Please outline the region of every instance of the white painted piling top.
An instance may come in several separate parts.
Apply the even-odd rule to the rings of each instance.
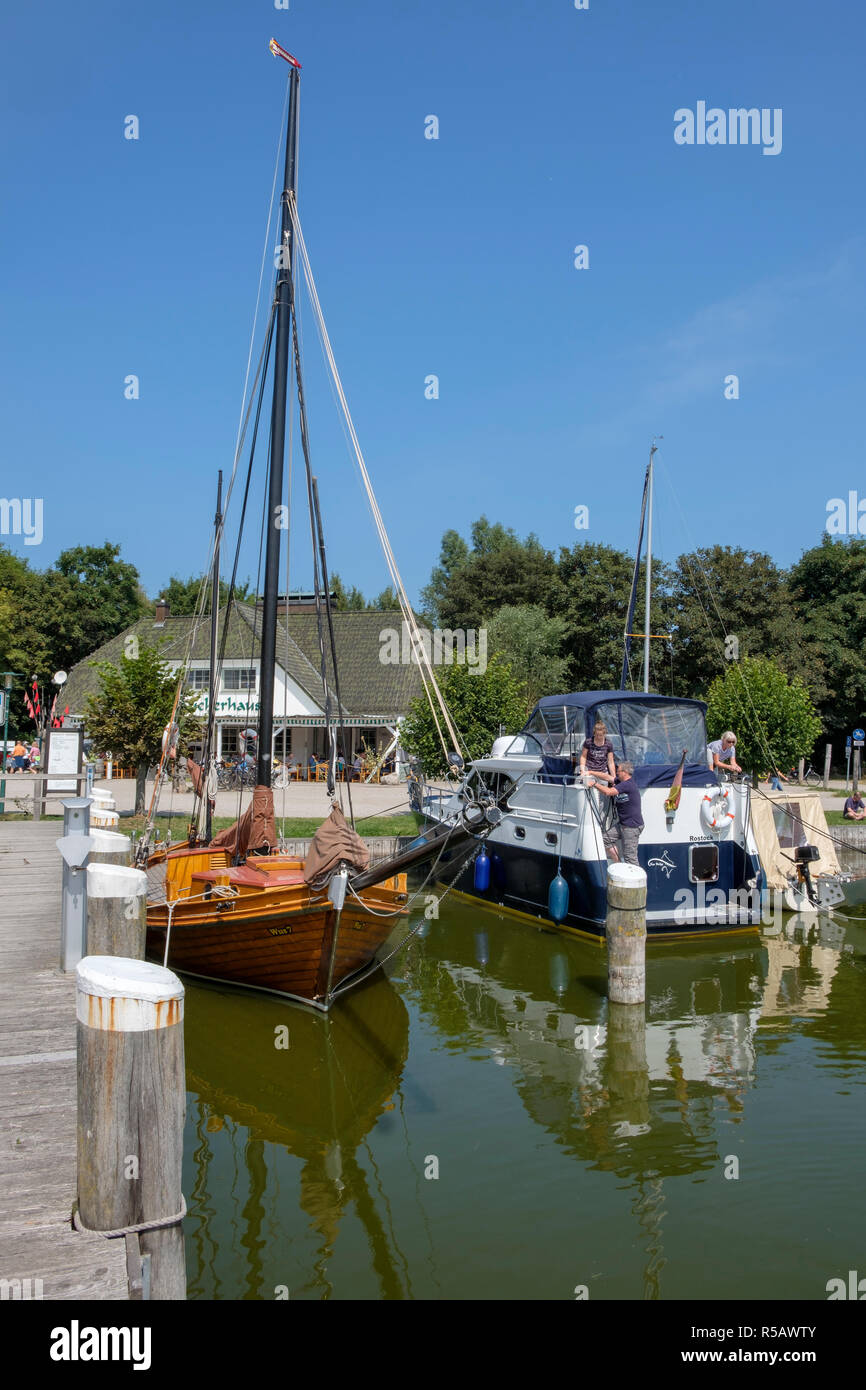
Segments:
[[[132,898],[145,895],[147,890],[147,876],[144,871],[123,865],[97,863],[87,866],[87,892],[89,898]],[[127,837],[116,835],[111,838],[120,840]]]
[[[89,1027],[102,1031],[125,1032],[153,1031],[182,1021],[184,988],[177,976],[170,970],[147,962],[122,957],[88,956],[81,960],[76,968],[76,1011],[78,1020]]]
[[[608,881],[616,885],[628,888],[634,888],[646,883],[647,879],[646,871],[642,867],[620,862],[608,862]]]
[[[131,848],[129,839],[125,834],[99,828],[94,828],[89,832],[94,844],[90,847],[94,850],[106,852],[111,851],[115,852],[121,850]]]

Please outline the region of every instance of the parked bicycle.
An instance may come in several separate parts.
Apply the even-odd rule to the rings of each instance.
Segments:
[[[823,777],[810,763],[805,766],[802,780],[800,779],[798,766],[791,768],[788,773],[788,778],[789,782],[799,785],[811,785],[820,786],[823,782]]]

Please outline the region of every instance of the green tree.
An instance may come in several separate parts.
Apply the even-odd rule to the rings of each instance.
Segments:
[[[822,731],[822,723],[815,711],[809,692],[798,677],[789,678],[779,666],[766,658],[746,658],[731,662],[724,675],[715,679],[710,686],[707,702],[707,725],[711,739],[718,738],[728,728],[737,734],[736,759],[744,769],[757,773],[770,770],[771,765],[783,771],[811,752]]]
[[[43,629],[51,654],[51,663],[69,667],[91,655],[95,650],[130,625],[150,607],[140,586],[138,573],[134,566],[120,559],[120,547],[107,542],[102,547],[80,546],[62,551],[54,567],[44,572],[44,616]]]
[[[797,628],[803,633],[807,652],[804,675],[817,667],[823,673],[824,689],[817,694],[817,701],[828,737],[832,739],[840,757],[845,735],[866,718],[866,662],[863,657],[866,646],[866,540],[857,537],[841,540],[825,534],[820,544],[804,552],[789,574]]]
[[[472,525],[472,549],[467,553],[455,532],[448,532],[444,538],[442,560],[422,596],[427,607],[435,606],[439,625],[453,629],[478,629],[502,607],[538,603],[547,606],[555,576],[555,562],[552,553],[544,549],[535,535],[531,534],[522,542],[512,530],[490,522],[483,516]]]
[[[29,564],[5,547],[0,546],[0,670],[13,670],[27,676],[34,674],[40,679],[48,679],[57,668],[51,667],[52,653],[45,629],[45,592],[44,577],[40,572],[31,570]]]
[[[450,529],[444,533],[441,544],[439,564],[432,570],[430,583],[421,590],[421,601],[423,614],[432,625],[444,625],[444,615],[447,605],[448,588],[454,574],[469,558],[469,548],[466,542],[455,529]]]
[[[99,672],[100,691],[88,697],[86,716],[87,727],[99,751],[112,754],[116,762],[136,768],[136,814],[144,814],[147,769],[160,759],[163,732],[170,720],[179,676],[167,669],[160,655],[159,646],[139,645],[137,657],[122,656],[117,666],[110,662],[92,663]],[[184,749],[190,733],[199,729],[193,712],[197,699],[195,692],[187,691],[180,699],[175,717],[180,729],[180,749]]]
[[[526,705],[522,691],[509,666],[497,658],[488,661],[486,670],[455,664],[437,671],[438,682],[453,722],[472,758],[488,752],[502,724],[509,733],[517,732],[525,721]],[[447,764],[426,696],[420,696],[412,702],[401,729],[401,745],[411,755],[419,758],[426,774],[431,777],[446,775]],[[443,717],[437,707],[440,726]]]
[[[401,605],[398,596],[393,587],[389,585],[367,605],[368,611],[374,611],[389,612],[399,610]]]
[[[717,545],[679,556],[672,573],[664,606],[668,628],[674,630],[674,694],[702,698],[727,659],[749,657],[773,659],[788,675],[801,674],[815,697],[819,697],[824,689],[822,671],[816,662],[808,662],[801,627],[797,622],[787,578],[767,554]],[[734,641],[726,646],[726,635]]]
[[[159,597],[163,597],[169,605],[170,616],[188,616],[196,613],[200,597],[203,576],[192,576],[185,580],[173,575],[166,586],[160,590]],[[234,596],[237,601],[242,602],[246,601],[252,596],[249,580],[236,584]],[[221,578],[220,585],[220,604],[223,608],[228,603],[229,581]],[[211,603],[210,579],[207,580],[202,613],[210,613]]]
[[[330,585],[334,598],[335,609],[343,611],[366,611],[367,605],[362,592],[355,585],[347,590],[339,574],[335,572],[330,579]]]
[[[562,690],[567,679],[568,661],[561,654],[567,624],[563,618],[549,618],[540,605],[511,606],[506,604],[487,622],[487,644],[489,654],[498,654],[510,667],[521,689],[527,711],[542,696]]]
[[[568,660],[569,687],[574,690],[619,689],[622,673],[625,628],[634,562],[626,553],[603,544],[583,542],[560,551],[549,610],[562,618],[565,624],[563,651]],[[652,631],[658,633],[665,631],[663,608],[664,567],[653,565]],[[654,642],[651,648],[651,674],[657,678],[654,683],[663,689],[667,670],[662,655],[663,644]],[[632,641],[631,664],[635,684],[639,685],[643,659],[643,640]],[[635,619],[635,631],[642,630],[643,594],[639,591]]]

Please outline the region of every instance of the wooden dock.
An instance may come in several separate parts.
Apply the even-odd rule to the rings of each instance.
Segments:
[[[75,978],[59,971],[60,939],[61,860],[54,841],[62,834],[62,822],[5,822],[0,822],[0,1280],[23,1282],[21,1293],[15,1284],[0,1284],[0,1297],[39,1296],[39,1279],[43,1299],[126,1300],[127,1288],[124,1242],[75,1232],[69,1219],[76,1192],[76,1049]]]

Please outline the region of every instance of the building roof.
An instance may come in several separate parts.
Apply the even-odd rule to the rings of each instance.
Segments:
[[[344,717],[397,717],[406,713],[410,701],[423,690],[418,668],[414,663],[387,664],[380,660],[382,632],[391,629],[401,634],[402,613],[336,611],[333,616]],[[129,637],[136,636],[142,645],[161,644],[161,652],[167,662],[190,660],[194,664],[208,664],[210,649],[210,617],[170,616],[161,624],[148,614],[71,669],[63,698],[73,715],[84,716],[88,697],[99,690],[99,676],[95,664],[104,661],[115,663],[124,655]],[[316,613],[292,613],[277,622],[276,661],[317,706],[324,709]],[[259,659],[261,615],[252,604],[235,603],[230,611],[224,656],[228,660],[248,659],[252,665]],[[336,713],[333,666],[326,630],[326,674],[332,698],[332,711]],[[220,647],[226,618],[222,613],[219,625]]]

